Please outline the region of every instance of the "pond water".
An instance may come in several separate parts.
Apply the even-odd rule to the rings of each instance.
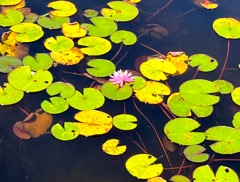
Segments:
[[[137,179],[129,174],[125,167],[126,160],[133,155],[143,152],[138,145],[143,146],[142,141],[145,145],[147,152],[158,158],[157,162],[162,163],[165,168],[161,176],[168,181],[174,175],[179,173],[192,179],[192,173],[195,167],[202,165],[186,161],[182,164],[184,158],[182,152],[184,147],[175,145],[176,149],[172,152],[167,150],[173,169],[172,169],[151,125],[147,120],[151,121],[162,141],[165,136],[163,129],[169,119],[162,110],[162,105],[151,105],[140,102],[134,97],[127,100],[115,102],[107,99],[103,107],[99,109],[113,116],[123,113],[129,113],[138,117],[138,125],[136,129],[131,131],[121,131],[115,128],[108,133],[100,136],[88,137],[80,136],[76,139],[64,142],[54,138],[49,132],[36,139],[21,140],[13,134],[12,127],[16,121],[23,120],[27,115],[18,108],[23,109],[30,114],[39,108],[42,101],[49,98],[45,91],[34,93],[26,93],[24,97],[19,103],[9,106],[1,106],[0,111],[0,182],[7,182],[124,182],[147,181]],[[124,46],[113,62],[117,63],[117,69],[123,69],[135,70],[135,60],[142,55],[152,56],[157,53],[145,46],[150,47],[165,55],[171,51],[184,51],[188,56],[199,53],[209,54],[219,62],[218,68],[212,72],[206,73],[199,72],[195,77],[211,80],[218,80],[227,52],[228,40],[218,36],[212,28],[212,24],[215,19],[223,17],[230,17],[240,20],[239,10],[240,0],[218,1],[219,7],[213,10],[208,10],[197,6],[190,0],[173,0],[168,6],[152,17],[155,12],[165,6],[170,0],[157,0],[143,1],[136,5],[140,10],[137,18],[129,22],[118,22],[119,29],[126,29],[134,32],[138,37],[141,33],[140,28],[159,24],[168,30],[168,35],[158,39],[153,37],[149,37],[145,34],[139,37],[137,43],[131,46]],[[204,131],[211,126],[222,125],[230,126],[234,114],[240,110],[233,102],[230,94],[221,95],[221,101],[215,105],[213,114],[207,118],[195,119],[202,124],[198,131]],[[50,69],[54,77],[54,81],[66,81],[73,84],[79,90],[91,86],[92,80],[85,77],[66,73],[66,72],[83,73],[86,68],[86,61],[92,58],[87,56],[78,65],[70,66],[59,65]],[[230,82],[237,88],[240,84],[240,72],[237,68],[240,61],[240,40],[231,40],[228,62],[222,78]],[[82,22],[87,20],[82,14],[83,10],[91,8],[99,10],[103,7],[107,7],[108,0],[100,1],[89,0],[84,2],[70,0],[78,7],[78,14],[74,15],[70,20]],[[101,148],[102,144],[109,138],[119,138],[122,144],[127,145],[127,150],[124,154],[117,156],[111,156],[104,153]],[[183,75],[169,78],[168,82],[173,92],[178,91],[179,87],[184,81],[192,79],[196,72],[196,68],[189,68]],[[43,47],[43,42],[46,38],[61,34],[60,30],[53,31],[45,30],[45,36],[35,43],[29,43],[29,54],[33,55],[40,52],[49,52]],[[47,0],[35,1],[26,0],[27,7],[31,7],[33,13],[44,14],[48,12],[47,4],[52,1]],[[231,161],[217,161],[207,162],[202,164],[209,164],[215,172],[220,165],[228,166],[240,174],[239,162]],[[71,109],[53,117],[54,123],[62,123],[66,121],[74,121],[75,109]],[[112,50],[101,58],[111,59],[119,49],[119,45],[115,45]],[[239,155],[221,155],[215,154],[214,159],[222,159],[226,158],[239,159]],[[209,146],[210,142],[204,142],[203,146],[207,147],[207,151],[212,157],[213,153]],[[7,81],[7,74],[1,73],[1,84]],[[1,27],[0,34],[10,29]],[[183,168],[179,171],[181,164]]]

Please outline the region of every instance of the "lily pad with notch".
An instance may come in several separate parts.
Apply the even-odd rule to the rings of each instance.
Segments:
[[[40,16],[37,21],[37,23],[43,27],[51,30],[54,29],[59,29],[61,28],[63,23],[67,23],[70,22],[70,18],[68,17],[58,17],[50,14],[48,18],[45,14],[45,16]]]
[[[49,95],[51,96],[55,95],[60,94],[61,97],[64,98],[69,98],[74,95],[75,91],[75,87],[72,84],[63,82],[58,81],[60,82],[55,82],[50,85],[46,90]]]
[[[124,153],[125,152],[127,148],[126,145],[124,145],[118,146],[120,141],[117,139],[110,139],[106,141],[105,141],[102,146],[102,150],[107,154],[117,156],[115,155],[120,155]]]
[[[50,10],[50,14],[51,14],[58,17],[66,17],[74,15],[77,11],[77,9],[75,5],[71,2],[67,1],[63,1],[59,0],[58,1],[54,1],[49,3],[47,7],[55,9],[51,11]]]
[[[60,52],[67,51],[71,50],[74,46],[74,44],[73,40],[67,37],[63,36],[56,36],[56,40],[54,37],[47,38],[44,42],[44,45],[48,50],[56,52]]]
[[[122,42],[123,42],[124,45],[132,45],[136,43],[137,41],[137,36],[132,32],[125,30],[119,30],[115,32],[110,36],[110,40],[115,43],[118,44]]]
[[[71,38],[78,38],[86,36],[87,32],[87,29],[79,24],[78,22],[68,23],[67,24],[66,22],[62,24],[62,31],[64,35],[65,36]]]
[[[8,83],[4,83],[4,86],[2,87],[0,87],[0,105],[4,106],[5,105],[10,105],[14,104],[18,102],[23,98],[24,94],[24,92],[20,90],[16,89]]]
[[[183,152],[184,155],[189,161],[197,163],[201,163],[206,161],[208,160],[210,155],[206,153],[202,153],[206,150],[206,148],[200,145],[192,145],[187,147],[186,147]]]
[[[120,114],[113,117],[113,125],[117,128],[121,130],[132,130],[136,128],[137,126],[137,118],[134,116],[130,114]]]
[[[0,56],[0,72],[4,73],[8,73],[12,71],[14,69],[18,67],[22,66],[22,61],[19,59],[15,57],[9,56]]]
[[[22,22],[24,18],[24,16],[20,11],[12,9],[8,9],[8,11],[7,9],[4,15],[2,14],[0,14],[0,26],[4,26],[4,27],[8,26],[12,26],[18,24]]]
[[[69,106],[68,102],[64,99],[60,97],[51,97],[50,99],[50,103],[48,100],[44,100],[41,104],[41,108],[46,112],[52,114],[58,114],[62,113],[68,109],[69,107]]]

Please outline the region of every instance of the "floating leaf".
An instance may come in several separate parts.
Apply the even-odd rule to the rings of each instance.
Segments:
[[[93,59],[88,62],[87,61],[87,65],[91,67],[92,68],[87,68],[86,71],[90,74],[96,77],[105,77],[110,75],[114,72],[116,68],[114,64],[110,61],[105,59]]]
[[[168,182],[161,177],[153,177],[155,178],[151,178],[146,181],[148,182]]]
[[[13,132],[17,137],[21,139],[26,139],[24,140],[29,139],[32,137],[30,135],[25,132],[23,126],[22,121],[19,121],[15,123],[13,127]]]
[[[67,101],[71,107],[72,107],[79,110],[89,110],[96,109],[100,107],[104,104],[105,100],[104,96],[103,95],[99,90],[92,88],[84,88],[83,90],[83,94],[76,90],[73,96],[69,98],[67,98]]]
[[[219,89],[219,92],[222,94],[228,94],[232,92],[234,88],[234,87],[230,82],[223,80],[216,80],[212,82],[217,85]]]
[[[237,112],[236,114],[235,112],[232,123],[235,128],[239,130],[240,130],[240,112]]]
[[[74,23],[63,23],[62,26],[62,30],[63,34],[67,37],[74,38],[84,37],[87,33],[87,29],[85,27],[79,26],[81,25],[77,22],[72,22]]]
[[[23,0],[1,0],[0,3],[1,6],[4,6],[15,5],[21,2]]]
[[[104,84],[103,84],[101,88],[101,90],[105,97],[109,98],[107,99],[118,100],[124,100],[128,98],[132,95],[132,88],[127,84],[125,84],[121,87],[120,88],[118,84],[113,84],[112,82],[108,82]]]
[[[27,15],[26,14],[23,22],[26,23],[33,23],[37,21],[39,17],[40,16],[35,13],[31,13]]]
[[[135,34],[132,32],[124,30],[119,30],[115,32],[110,36],[111,41],[117,44],[123,42],[124,45],[132,45],[136,43],[137,42],[137,38]]]
[[[144,62],[140,65],[140,70],[143,75],[148,78],[152,80],[158,81],[162,80],[166,80],[167,78],[166,74],[173,74],[177,71],[175,66],[171,62],[160,59],[150,59]]]
[[[46,90],[49,95],[51,96],[55,95],[60,94],[61,97],[64,98],[69,98],[74,95],[75,91],[75,87],[72,84],[68,83],[61,82],[59,81],[60,82],[56,82],[52,83],[50,86],[48,86],[47,90]]]
[[[175,175],[173,176],[169,179],[173,182],[191,182],[190,179],[182,175]]]
[[[218,141],[210,145],[210,148],[214,151],[220,154],[232,154],[240,152],[240,131],[234,128],[226,126],[216,126],[210,128],[205,132],[207,141],[208,140],[214,141]]]
[[[0,87],[0,105],[10,105],[14,104],[18,102],[23,98],[24,94],[24,92],[20,90],[16,89],[13,87],[8,83],[4,83],[4,87]]]
[[[9,83],[15,88],[21,90],[28,92],[37,92],[46,89],[52,82],[53,78],[52,74],[48,71],[39,70],[36,72],[32,73],[30,67],[28,66],[22,66],[15,69],[9,73],[8,78]]]
[[[193,146],[189,146],[184,149],[183,153],[186,158],[190,161],[192,162],[199,163],[207,161],[209,158],[209,154],[205,153],[202,153],[207,149],[200,145],[191,145]]]
[[[147,81],[145,87],[141,88],[143,89],[134,90],[136,97],[142,102],[148,103],[151,104],[158,104],[162,102],[163,100],[163,95],[169,95],[170,93],[170,89],[165,84],[158,82],[151,81]]]
[[[23,15],[20,11],[12,9],[9,9],[8,11],[7,9],[4,15],[2,14],[0,14],[0,26],[11,26],[21,23],[23,21],[24,17]]]
[[[57,29],[61,28],[63,23],[66,23],[70,22],[70,18],[68,17],[58,17],[50,14],[49,17],[44,16],[40,16],[37,21],[37,23],[43,27],[51,30],[53,29]]]
[[[95,110],[88,110],[84,111],[80,111],[73,117],[77,120],[81,122],[77,122],[73,123],[79,128],[79,134],[85,136],[101,135],[106,133],[110,131],[112,127],[112,117],[109,115],[107,113]]]
[[[123,22],[129,21],[134,19],[138,14],[139,13],[137,8],[134,6],[128,3],[121,1],[111,1],[113,2],[109,2],[108,5],[110,8],[104,8],[101,10],[101,14],[105,17],[106,17],[110,19],[118,21]],[[111,7],[113,9],[110,9]]]
[[[209,10],[215,9],[219,6],[218,5],[217,3],[211,3],[208,1],[206,1],[210,3],[201,3],[201,6],[207,9],[211,9]]]
[[[56,36],[56,39],[52,37],[46,39],[44,43],[44,45],[47,49],[51,51],[58,52],[68,51],[74,47],[74,43],[73,40],[67,37],[63,36]]]
[[[145,87],[146,83],[147,83],[145,79],[141,77],[137,76],[134,76],[134,85],[133,83],[132,87],[134,90],[143,89],[141,88]]]
[[[152,155],[148,154],[138,154],[129,158],[126,163],[126,168],[131,175],[139,179],[147,179],[155,177],[161,174],[163,170],[163,168],[162,164],[154,164],[154,162],[158,159]]]
[[[37,53],[35,57],[37,58],[35,58],[29,55],[25,57],[24,56],[23,63],[25,65],[26,65],[30,66],[31,70],[36,71],[40,69],[45,70],[47,70],[52,66],[53,62],[52,58],[47,54],[43,53]]]
[[[98,11],[97,11],[93,9],[88,9],[84,10],[84,11],[83,15],[88,18],[95,17],[98,15]]]
[[[126,145],[117,146],[119,145],[119,140],[117,139],[110,139],[105,142],[104,143],[102,146],[102,150],[107,154],[112,155],[118,155],[123,154],[126,150],[127,149]]]
[[[109,36],[117,30],[117,24],[112,20],[111,19],[100,16],[96,17],[90,18],[90,20],[94,25],[86,23],[83,23],[82,26],[87,28],[88,32],[89,35],[97,37],[105,37]]]
[[[46,112],[52,114],[57,114],[61,113],[65,111],[69,108],[69,106],[68,102],[64,99],[60,97],[51,97],[50,100],[50,102],[46,100],[44,100],[41,104],[41,108]]]
[[[137,32],[141,35],[145,36],[149,38],[151,38],[155,40],[159,40],[163,39],[168,36],[168,30],[164,27],[162,25],[156,24],[145,24],[147,25],[140,26],[137,30]]]
[[[64,128],[58,123],[52,126],[51,131],[52,135],[56,138],[60,140],[65,141],[72,140],[78,137],[79,133],[79,129],[78,128],[74,123],[70,122],[64,122]]]
[[[55,10],[50,11],[51,14],[58,17],[65,17],[74,15],[77,11],[77,9],[74,4],[68,1],[64,1],[58,0],[59,1],[54,1],[49,3],[47,7],[53,8]]]
[[[78,40],[78,45],[87,46],[89,47],[84,48],[80,48],[80,49],[83,53],[88,55],[91,56],[95,56],[102,55],[110,51],[112,47],[111,42],[106,39],[100,37],[96,37],[88,36],[90,37],[85,37]]]
[[[189,60],[188,64],[193,67],[194,67],[198,66],[198,70],[204,72],[209,72],[215,70],[217,68],[218,64],[217,60],[205,54],[195,54],[189,57]]]
[[[132,130],[136,128],[137,126],[138,125],[134,122],[137,122],[137,118],[135,116],[128,114],[120,114],[113,117],[113,125],[117,128],[121,130]]]
[[[235,104],[240,105],[240,87],[236,87],[231,93],[231,95],[232,99]]]
[[[205,134],[202,132],[192,132],[192,130],[197,129],[200,125],[198,122],[192,119],[188,118],[178,118],[171,120],[165,125],[164,130],[164,131],[167,136],[171,141],[181,145],[194,145],[202,143],[205,139]]]
[[[14,69],[20,66],[22,66],[22,63],[20,59],[10,56],[0,56],[0,72],[4,73],[8,73],[12,71]]]
[[[236,39],[240,38],[240,23],[237,19],[231,18],[217,18],[213,23],[213,28],[218,35],[225,38],[230,39]]]
[[[21,23],[16,25],[15,25],[10,28],[10,30],[18,33],[17,37],[16,35],[16,40],[20,42],[32,42],[37,40],[41,38],[44,34],[43,30],[42,29],[39,25],[32,23]]]

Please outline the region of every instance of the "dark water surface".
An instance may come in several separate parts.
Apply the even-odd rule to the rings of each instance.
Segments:
[[[30,113],[39,108],[42,101],[49,97],[44,91],[37,93],[26,94],[21,102],[14,105],[0,108],[0,182],[133,182],[142,181],[131,176],[125,168],[125,162],[131,156],[142,152],[134,142],[141,143],[137,134],[141,136],[149,153],[159,158],[158,162],[163,164],[166,169],[162,175],[168,182],[173,174],[177,174],[178,170],[169,170],[170,167],[154,132],[145,119],[136,109],[133,103],[133,99],[129,99],[125,102],[115,102],[108,100],[100,110],[108,113],[112,116],[123,113],[125,104],[127,113],[135,115],[138,119],[138,126],[136,130],[125,132],[114,128],[106,135],[88,138],[80,136],[75,140],[64,142],[57,140],[50,134],[46,134],[36,139],[20,140],[12,133],[12,127],[16,121],[22,120],[27,116],[18,107],[22,108]],[[168,29],[169,35],[161,40],[141,36],[136,44],[130,47],[124,47],[114,62],[122,61],[117,65],[117,69],[134,69],[135,61],[139,56],[156,54],[154,52],[140,45],[139,43],[147,45],[166,55],[170,51],[183,51],[188,55],[199,53],[208,54],[219,61],[218,69],[211,73],[199,73],[196,77],[212,80],[217,79],[223,66],[227,49],[227,40],[218,36],[212,29],[212,24],[215,19],[222,17],[232,17],[236,19],[240,19],[239,9],[240,5],[240,0],[218,0],[219,8],[212,10],[207,10],[196,6],[189,0],[175,0],[167,7],[153,18],[148,20],[151,15],[144,12],[153,13],[164,6],[169,0],[143,0],[138,5],[141,11],[138,17],[130,23],[118,23],[119,29],[128,29],[139,35],[138,28],[147,24],[160,24]],[[215,106],[213,115],[204,119],[197,119],[202,125],[199,131],[204,131],[208,128],[217,124],[230,126],[234,113],[240,110],[231,100],[230,95],[223,95],[219,103]],[[73,84],[80,92],[85,87],[89,87],[93,80],[64,73],[61,71],[82,72],[86,69],[84,60],[78,66],[58,66],[50,70],[54,76],[54,82],[63,79]],[[135,99],[136,104],[156,128],[161,138],[164,139],[163,127],[169,120],[162,111],[160,107],[141,103]],[[102,152],[101,145],[109,138],[119,138],[122,144],[126,144],[128,148],[125,154],[118,156],[110,156]],[[88,21],[80,15],[86,8],[95,8],[99,11],[101,7],[106,7],[109,1],[105,0],[101,1],[92,0],[84,1],[71,1],[77,6],[79,14],[70,18],[81,23]],[[237,68],[240,61],[240,40],[232,40],[227,68]],[[38,43],[30,43],[30,55],[40,52],[48,52],[43,46],[43,42],[47,37],[61,35],[60,30],[52,31],[44,30],[46,34]],[[182,76],[170,78],[169,82],[174,92],[178,90],[180,84],[192,78],[197,69],[189,68],[187,72]],[[27,6],[32,8],[32,11],[42,15],[50,11],[46,6],[51,1],[45,0],[39,1],[33,0],[26,0]],[[240,86],[240,70],[226,70],[222,78],[231,82],[236,87]],[[176,151],[168,152],[173,167],[180,167],[183,159],[182,152],[183,148],[179,145]],[[77,111],[70,108],[67,112],[54,116],[54,123],[74,120],[74,115]],[[211,166],[215,170],[221,165],[229,166],[240,174],[239,162],[211,162]],[[191,177],[194,167],[181,170],[181,174]],[[112,51],[101,58],[112,58],[120,46],[115,46]],[[230,156],[216,155],[216,158],[238,158],[238,155]],[[0,74],[2,85],[7,79],[6,74]],[[208,147],[210,143],[204,143],[209,153],[213,153]],[[8,30],[8,28],[0,28],[1,33]],[[121,59],[127,51],[128,55]],[[189,161],[183,165],[191,165]]]

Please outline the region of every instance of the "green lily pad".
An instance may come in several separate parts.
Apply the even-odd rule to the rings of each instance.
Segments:
[[[204,162],[208,160],[210,155],[206,153],[202,153],[207,149],[200,145],[191,145],[193,146],[189,146],[184,149],[183,153],[186,158],[190,161],[192,162],[199,163]]]
[[[15,5],[21,2],[23,0],[1,0],[0,3],[1,6],[4,6]]]
[[[197,67],[198,65],[198,70],[204,72],[209,72],[215,70],[217,68],[218,64],[217,60],[213,58],[208,55],[204,54],[195,54],[189,57],[189,59],[188,64],[193,67]]]
[[[29,66],[22,66],[15,69],[9,73],[8,78],[9,83],[15,88],[21,90],[28,92],[37,92],[45,89],[51,84],[53,80],[53,76],[52,75],[49,71],[45,71],[41,70],[41,69],[36,72],[31,72],[31,70]]]
[[[68,83],[61,82],[59,81],[60,82],[56,82],[52,83],[50,86],[48,86],[47,90],[46,90],[49,95],[51,96],[55,95],[60,94],[61,97],[64,98],[69,98],[74,95],[75,91],[75,87],[72,84]]]
[[[31,13],[24,16],[25,17],[23,22],[26,23],[33,23],[37,21],[39,17],[40,16],[35,13]]]
[[[234,128],[226,126],[216,126],[210,128],[205,132],[207,141],[208,140],[214,141],[218,141],[210,145],[210,148],[217,153],[222,154],[232,154],[240,152],[240,131]]]
[[[173,63],[169,62],[171,61],[167,61],[160,59],[150,59],[144,62],[140,65],[140,71],[143,75],[149,79],[157,81],[164,80],[168,79],[167,78],[166,74],[174,74],[177,70]]]
[[[44,45],[48,50],[56,52],[60,52],[67,51],[73,48],[74,47],[74,43],[73,40],[67,37],[63,36],[56,36],[56,39],[52,37],[46,39],[44,43]]]
[[[74,15],[77,11],[77,9],[75,5],[71,2],[67,1],[63,1],[59,0],[58,1],[54,1],[49,3],[47,7],[55,9],[51,11],[50,10],[50,14],[51,14],[58,17],[65,17]]]
[[[137,8],[134,6],[132,4],[121,1],[111,1],[113,2],[109,2],[108,5],[110,8],[104,8],[101,10],[101,14],[105,17],[109,18],[109,19],[121,22],[131,21],[132,20],[137,16],[139,12]],[[111,7],[113,9],[110,9]]]
[[[86,23],[81,24],[81,26],[86,27],[88,31],[88,34],[92,36],[101,37],[105,37],[109,36],[118,29],[117,25],[113,20],[100,16],[96,17],[90,18],[90,20],[94,25]]]
[[[61,28],[63,23],[67,22],[68,23],[70,22],[70,18],[68,17],[60,17],[54,16],[50,14],[49,17],[44,16],[40,16],[37,21],[37,23],[43,27],[51,30],[54,29],[59,29]]]
[[[147,83],[145,79],[141,77],[137,76],[134,76],[134,85],[133,83],[132,87],[134,90],[143,89],[141,88],[145,87],[146,83]]]
[[[240,87],[237,87],[231,92],[231,96],[234,103],[240,106]]]
[[[126,168],[131,175],[139,179],[147,179],[155,177],[161,174],[163,170],[163,168],[162,164],[154,164],[157,159],[157,158],[152,155],[148,154],[138,154],[129,158],[126,162]]]
[[[132,32],[125,30],[119,30],[115,32],[110,36],[110,40],[115,43],[118,44],[122,42],[123,42],[124,45],[132,45],[136,43],[137,41],[137,36]]]
[[[153,81],[147,81],[145,87],[144,87],[140,89],[134,90],[136,97],[142,102],[152,104],[158,104],[162,102],[163,100],[163,95],[168,95],[170,94],[170,90],[168,86],[162,83]]]
[[[137,126],[138,125],[134,122],[137,122],[137,118],[135,116],[128,114],[120,114],[113,117],[113,125],[117,128],[121,130],[132,130],[136,128]]]
[[[213,28],[218,35],[225,38],[230,39],[239,39],[240,37],[240,23],[237,19],[231,18],[217,18],[213,23]]]
[[[119,85],[117,84],[113,84],[112,82],[108,82],[104,84],[103,83],[101,90],[105,97],[109,98],[107,99],[116,100],[124,100],[128,98],[132,95],[132,89],[128,84],[124,84],[123,87],[119,87]]]
[[[24,92],[20,90],[16,89],[13,87],[8,83],[4,83],[4,87],[0,87],[0,105],[10,105],[14,104],[18,102],[23,98],[24,94]]]
[[[171,177],[170,180],[170,181],[175,182],[191,182],[190,179],[185,176],[181,175],[175,175]]]
[[[83,94],[76,90],[73,96],[69,98],[67,98],[67,101],[71,107],[72,107],[79,110],[89,110],[96,109],[100,107],[104,104],[105,100],[104,96],[103,95],[99,90],[92,88],[84,88],[83,90]]]
[[[60,140],[65,141],[72,140],[78,137],[79,133],[79,129],[78,128],[74,123],[70,122],[64,122],[64,128],[58,123],[52,126],[51,131],[52,135],[56,138]]]
[[[114,72],[116,68],[114,64],[110,61],[105,59],[93,59],[88,62],[87,61],[87,65],[91,67],[92,68],[87,68],[86,70],[89,74],[94,76],[97,77],[105,77],[110,75]]]
[[[205,136],[204,132],[192,132],[192,130],[197,129],[200,125],[198,122],[192,119],[188,118],[177,118],[172,120],[171,120],[166,124],[164,128],[164,132],[171,141],[181,145],[196,145],[201,143],[205,140]]]
[[[88,9],[84,10],[84,11],[83,15],[88,18],[95,17],[98,15],[98,11],[97,11],[93,9]]]
[[[96,37],[90,36],[89,37],[85,37],[78,40],[78,45],[87,46],[86,48],[80,48],[80,49],[83,53],[88,55],[91,56],[95,56],[102,55],[110,51],[112,47],[111,42],[106,39],[100,37]]]
[[[23,63],[25,65],[26,65],[30,66],[31,70],[36,71],[40,69],[45,70],[47,70],[52,66],[53,62],[52,58],[47,54],[45,53],[37,53],[35,57],[37,58],[35,58],[29,55],[25,57],[24,56]]]
[[[8,9],[7,11],[6,9],[6,14],[2,15],[4,14],[0,14],[0,26],[12,26],[18,24],[22,22],[24,18],[24,16],[20,11],[12,9]]]
[[[61,113],[65,111],[69,108],[69,106],[68,102],[64,99],[60,97],[51,97],[50,100],[52,102],[50,102],[46,100],[44,100],[41,104],[41,108],[46,112],[52,114],[57,114]]]
[[[234,87],[230,82],[223,80],[216,80],[212,82],[217,85],[219,89],[219,92],[222,94],[228,94],[232,92],[234,88]]]
[[[41,38],[44,34],[43,30],[42,30],[41,26],[38,25],[33,23],[21,23],[16,25],[15,25],[10,28],[11,31],[19,33],[17,34],[16,40],[19,42],[32,42],[37,40]]]
[[[216,84],[210,81],[202,79],[193,79],[195,80],[190,80],[185,82],[181,85],[179,90],[180,90],[181,97],[185,99],[188,102],[196,105],[203,106],[207,106],[215,104],[220,100],[219,96],[211,95],[209,94],[214,93],[219,91],[219,90]]]
[[[22,61],[19,59],[15,57],[9,56],[1,56],[0,59],[0,72],[4,73],[8,73],[12,71],[14,69],[20,66],[22,66]]]
[[[215,181],[222,182],[239,182],[239,180],[238,176],[235,171],[234,172],[231,168],[224,166],[220,166],[217,171],[215,176],[212,170],[209,165],[205,165],[196,168],[193,173],[194,182],[211,182]]]
[[[239,130],[240,130],[240,111],[236,113],[234,114],[236,115],[234,115],[232,123],[235,128]]]

